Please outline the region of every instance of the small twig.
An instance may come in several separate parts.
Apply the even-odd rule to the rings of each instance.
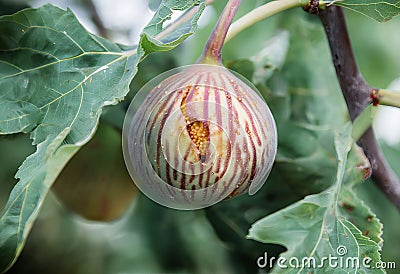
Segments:
[[[390,91],[392,90],[380,89],[373,89],[371,92],[371,98],[376,98],[376,104],[391,106],[395,107],[400,108],[400,92]]]
[[[329,6],[324,11],[320,11],[319,16],[323,24],[329,43],[332,57],[336,72],[350,115],[352,121],[367,107],[370,102],[370,93],[372,89],[366,82],[359,71],[355,61],[342,8],[335,6]],[[400,211],[400,181],[387,162],[378,145],[371,127],[359,140],[358,142],[363,149],[371,164],[372,170],[372,178],[375,183],[385,194]]]
[[[307,4],[307,0],[278,0],[276,1],[272,1],[265,4],[254,9],[237,20],[232,24],[229,30],[226,38],[225,43],[242,31],[258,22],[263,20],[273,15],[290,8],[302,6]]]
[[[155,34],[155,39],[160,40],[164,38],[178,27],[182,25],[192,18],[193,15],[199,10],[200,6],[198,5],[193,7],[187,11],[174,21],[165,27],[161,32],[156,35]],[[125,51],[124,55],[127,56],[131,56],[137,53],[137,47],[136,47],[130,50],[126,51]],[[208,5],[211,4],[214,0],[206,0],[204,5]]]

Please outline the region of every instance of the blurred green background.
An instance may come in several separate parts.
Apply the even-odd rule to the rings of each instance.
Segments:
[[[20,257],[9,273],[258,273],[256,261],[266,250],[271,257],[285,250],[281,246],[267,245],[244,239],[249,227],[256,220],[312,193],[318,192],[329,186],[335,173],[335,156],[332,142],[332,132],[343,125],[347,118],[346,109],[337,83],[323,30],[317,18],[298,9],[284,12],[254,26],[235,37],[224,48],[224,64],[250,77],[254,71],[251,62],[248,69],[243,65],[266,46],[269,39],[284,29],[290,33],[289,46],[284,66],[274,70],[271,78],[257,85],[269,104],[278,124],[279,140],[278,157],[270,177],[261,191],[252,197],[244,196],[223,202],[206,210],[188,211],[177,211],[160,206],[134,190],[134,183],[121,187],[127,173],[119,160],[110,161],[110,155],[120,154],[119,137],[124,112],[131,99],[144,83],[164,71],[177,66],[191,64],[197,59],[225,1],[215,1],[212,7],[208,7],[201,20],[199,31],[172,52],[151,55],[139,66],[139,72],[131,84],[131,91],[126,101],[116,106],[105,109],[101,122],[101,132],[95,136],[104,143],[115,145],[113,151],[93,146],[97,154],[94,168],[86,163],[85,152],[78,153],[73,160],[77,166],[84,166],[74,178],[81,176],[83,184],[89,184],[91,188],[78,188],[73,194],[77,207],[65,207],[53,193],[49,194]],[[400,77],[400,17],[383,24],[358,14],[346,12],[347,21],[357,61],[363,74],[371,85],[384,88]],[[83,24],[91,30],[123,43],[137,42],[139,32],[151,15],[145,0],[86,1],[48,1],[57,5],[71,7]],[[395,261],[399,270],[400,216],[397,210],[371,182],[367,181],[359,186],[358,193],[378,216],[384,225],[382,261]],[[0,210],[4,207],[8,196],[16,181],[13,177],[21,163],[35,149],[30,144],[29,135],[21,135],[0,137]],[[400,177],[400,115],[398,110],[379,116],[378,133],[385,155]],[[0,0],[0,14],[9,14],[27,6],[37,7],[47,1],[12,1]],[[126,209],[122,216],[111,222],[89,221],[80,215],[88,216],[86,200],[97,200],[101,208],[93,208],[92,217],[101,220]],[[107,189],[118,188],[123,192],[132,190],[132,202],[124,202],[117,193],[107,198]],[[240,16],[264,1],[244,0],[239,12]],[[125,175],[108,177],[106,173],[114,170]],[[104,29],[96,28],[96,15],[101,19]],[[60,183],[66,183],[75,169],[71,167],[70,171]],[[397,122],[397,128],[385,124],[389,120]],[[317,150],[319,158],[311,158]],[[394,270],[387,270],[388,273],[399,273]],[[92,3],[98,10],[94,14]],[[75,214],[70,208],[82,214]]]

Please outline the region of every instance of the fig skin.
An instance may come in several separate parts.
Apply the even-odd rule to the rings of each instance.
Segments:
[[[247,192],[252,195],[260,189],[267,177],[276,155],[277,137],[275,122],[267,104],[257,92],[255,87],[241,79],[224,67],[215,65],[196,64],[179,69],[175,69],[159,76],[150,82],[140,91],[139,95],[145,98],[136,112],[136,103],[131,104],[124,126],[124,154],[127,165],[133,179],[141,191],[156,202],[177,209],[197,209],[212,205],[224,199],[234,197]]]
[[[124,122],[123,135],[123,149],[126,164],[132,178],[142,192],[157,203],[174,209],[191,210],[207,207],[223,200],[247,193],[252,196],[261,188],[269,174],[276,155],[277,145],[277,135],[275,122],[267,104],[254,86],[238,74],[231,72],[223,66],[221,52],[227,32],[242,0],[229,0],[205,46],[202,54],[194,65],[174,69],[158,76],[144,86],[136,95],[129,108]]]
[[[115,129],[108,125],[99,124],[99,128],[91,141],[83,147],[77,153],[66,166],[61,173],[53,186],[52,190],[56,197],[62,204],[75,213],[88,220],[99,221],[112,221],[122,216],[124,212],[128,209],[137,193],[137,190],[128,173],[125,167],[121,147],[121,134]]]

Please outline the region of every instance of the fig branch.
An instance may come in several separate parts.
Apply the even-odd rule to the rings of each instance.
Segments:
[[[330,6],[319,12],[319,17],[323,24],[330,47],[332,57],[338,80],[348,108],[351,120],[354,121],[357,117],[370,103],[370,94],[373,88],[369,86],[361,74],[356,64],[351,45],[342,8],[335,6]],[[362,136],[358,142],[363,149],[371,164],[372,170],[372,178],[375,183],[395,206],[400,210],[400,181],[392,169],[391,169],[379,147],[372,128],[369,128]]]

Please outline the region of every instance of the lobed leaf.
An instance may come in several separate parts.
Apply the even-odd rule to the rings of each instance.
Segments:
[[[282,273],[307,273],[315,271],[335,272],[336,267],[322,258],[339,257],[341,262],[348,262],[353,261],[357,263],[347,264],[341,263],[340,268],[348,272],[359,272],[384,273],[378,269],[371,270],[363,264],[365,256],[369,258],[368,265],[372,267],[380,260],[380,247],[376,241],[381,242],[380,236],[382,227],[379,221],[372,223],[372,219],[375,218],[360,200],[356,199],[351,190],[343,183],[348,155],[353,142],[351,138],[351,127],[347,126],[344,132],[335,138],[335,144],[338,160],[337,176],[334,185],[321,193],[307,196],[302,200],[291,205],[254,223],[249,232],[248,238],[265,243],[273,243],[285,246],[288,250],[279,256],[286,258],[286,268],[280,268],[277,264],[272,271]],[[372,239],[362,233],[353,223],[348,220],[349,216],[340,209],[345,204],[353,202],[352,211],[359,217],[366,213],[365,220],[371,222],[371,228],[374,232],[374,238]],[[296,264],[287,264],[294,257]],[[353,222],[360,224],[360,220],[353,220]],[[353,208],[361,208],[356,213]]]
[[[382,238],[383,225],[369,207],[365,205],[363,201],[356,195],[352,189],[346,186],[342,189],[338,204],[339,206],[338,210],[340,214],[345,220],[349,220],[363,235],[369,238],[380,246],[384,243]]]
[[[140,49],[142,49],[146,54],[157,51],[166,51],[172,49],[189,36],[196,30],[198,20],[205,7],[204,1],[197,0],[185,1],[176,1],[171,0],[167,1],[162,1],[157,10],[154,16],[142,32],[141,37]],[[162,33],[162,31],[164,22],[170,19],[172,14],[172,10],[186,10],[194,5],[199,5],[197,9],[187,10],[182,16],[183,19],[166,27]]]
[[[31,132],[31,138],[37,147],[36,152],[28,157],[20,167],[16,175],[19,180],[12,191],[8,201],[0,217],[0,273],[11,267],[22,250],[28,234],[38,214],[45,197],[57,176],[68,161],[80,148],[91,139],[96,129],[102,109],[106,105],[117,104],[129,92],[129,85],[137,70],[138,63],[150,52],[168,50],[178,45],[186,37],[194,32],[197,26],[197,21],[204,7],[203,1],[186,3],[182,1],[164,0],[156,14],[142,34],[139,46],[128,47],[117,44],[89,33],[83,28],[70,10],[66,11],[47,4],[39,9],[27,9],[10,16],[0,16],[0,134],[11,134],[21,132]],[[172,14],[173,9],[185,10],[190,8],[191,13],[180,21],[179,25],[168,28],[168,42],[157,39],[157,35],[162,36],[164,31],[163,24],[170,18],[164,14]],[[157,26],[152,28],[155,21]],[[141,50],[150,48],[154,50]]]

